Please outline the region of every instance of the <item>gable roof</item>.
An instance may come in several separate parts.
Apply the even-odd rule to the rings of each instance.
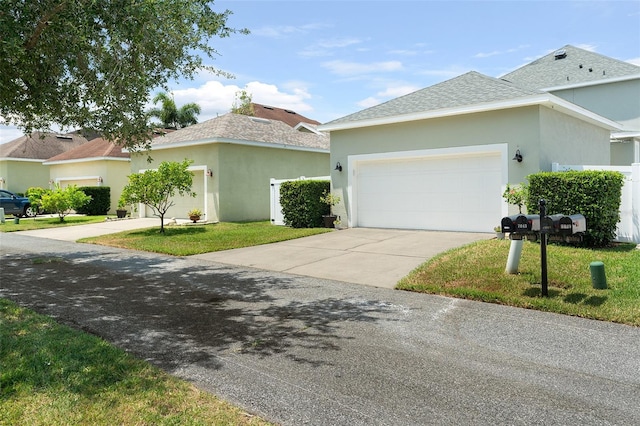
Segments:
[[[75,148],[48,159],[44,164],[48,164],[78,160],[114,159],[129,159],[130,155],[129,152],[123,152],[123,148],[113,142],[108,141],[102,138],[96,138]]]
[[[501,77],[503,79],[531,89],[547,89],[564,86],[578,86],[617,80],[627,78],[640,78],[640,67],[632,64],[569,45],[567,45]]]
[[[46,160],[47,159],[87,143],[86,138],[74,132],[62,135],[47,133],[34,132],[31,136],[23,136],[9,142],[0,145],[0,159]]]
[[[308,118],[299,114],[294,111],[260,104],[252,103],[255,117],[281,121],[292,127],[294,127],[300,123],[306,123],[319,126],[320,122]]]
[[[207,144],[212,143],[230,143],[269,146],[283,148],[328,151],[329,147],[329,138],[327,134],[321,133],[313,133],[297,130],[281,121],[230,113],[221,116],[183,128],[171,133],[153,140],[151,146],[152,150],[171,148],[178,146]]]

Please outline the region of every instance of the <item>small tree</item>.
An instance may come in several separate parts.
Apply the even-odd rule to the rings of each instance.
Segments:
[[[232,113],[250,116],[254,116],[255,113],[252,102],[252,95],[245,90],[240,91],[236,92],[234,102],[231,109]]]
[[[519,187],[511,187],[508,183],[504,192],[502,196],[508,203],[514,205],[518,206],[520,215],[522,212],[522,207],[525,203],[527,199],[528,195],[528,185],[524,184],[520,184]]]
[[[187,169],[192,162],[186,159],[182,162],[161,162],[157,170],[148,170],[142,173],[133,174],[128,176],[129,182],[124,188],[120,200],[122,204],[143,204],[151,208],[154,215],[159,217],[161,221],[160,233],[164,233],[164,217],[168,210],[175,204],[173,199],[175,195],[196,197],[195,193],[191,191],[193,180],[193,173]]]
[[[74,185],[67,186],[66,188],[61,188],[58,183],[54,190],[42,195],[41,200],[42,206],[45,210],[58,214],[60,222],[64,222],[64,218],[73,210],[78,209],[87,204],[91,201],[92,197],[88,196]]]

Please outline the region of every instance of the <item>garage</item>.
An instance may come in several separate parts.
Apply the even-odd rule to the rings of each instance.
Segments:
[[[395,158],[391,155],[378,159],[354,159],[355,178],[352,187],[354,194],[353,217],[355,221],[352,226],[365,227],[480,232],[492,232],[502,216],[503,201],[501,195],[503,176],[502,157],[499,151],[436,155],[400,156]]]

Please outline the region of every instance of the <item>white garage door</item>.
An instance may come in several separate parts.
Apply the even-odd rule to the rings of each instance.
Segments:
[[[167,212],[165,216],[167,218],[175,217],[176,218],[187,218],[190,209],[197,208],[204,212],[205,189],[204,180],[204,170],[192,170],[193,176],[193,181],[191,190],[196,193],[196,197],[182,196],[176,195],[173,199],[174,204]],[[146,206],[146,217],[153,217],[153,210]]]
[[[356,164],[357,173],[355,189],[356,206],[356,226],[367,227],[485,232],[492,232],[494,226],[500,223],[502,202],[501,191],[501,158],[498,153],[474,154],[419,157],[394,160],[383,160],[361,161]]]

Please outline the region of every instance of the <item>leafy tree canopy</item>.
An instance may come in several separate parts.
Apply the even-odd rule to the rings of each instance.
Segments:
[[[66,128],[78,127],[97,131],[110,140],[117,140],[128,148],[147,147],[152,132],[144,109],[150,93],[157,87],[166,88],[169,81],[183,77],[192,78],[199,69],[207,69],[217,74],[222,72],[204,64],[201,53],[212,59],[219,53],[207,43],[214,37],[227,37],[235,33],[249,33],[246,29],[239,30],[228,27],[226,23],[231,11],[216,12],[212,0],[2,0],[0,10],[0,120],[17,125],[27,134],[56,125]]]
[[[148,170],[128,176],[129,182],[124,188],[119,201],[119,205],[136,204],[143,204],[149,206],[152,210],[154,215],[159,217],[161,222],[160,232],[164,234],[164,217],[168,210],[175,204],[173,199],[175,195],[196,197],[196,195],[191,189],[194,174],[188,169],[192,161],[186,160],[182,162],[161,162],[157,170]]]

